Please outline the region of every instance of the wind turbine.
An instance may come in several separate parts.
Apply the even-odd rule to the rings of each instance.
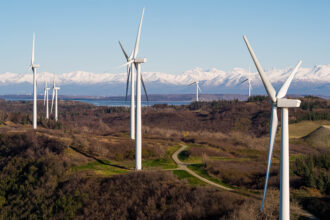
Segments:
[[[130,111],[130,118],[131,134],[130,132],[131,139],[135,139],[135,90],[134,92],[135,87],[134,82],[135,84],[135,71],[133,67],[133,63],[131,63],[127,65],[127,75],[126,88],[126,92],[125,101],[127,101],[128,92],[129,86],[129,82],[131,79],[131,101],[130,106],[131,104]],[[131,62],[133,59],[134,51],[128,56],[122,45],[120,41],[118,41],[122,51],[127,61],[127,62]],[[143,79],[143,78],[141,74],[141,80],[143,87],[147,100],[148,101],[149,100],[148,97]],[[143,18],[143,13],[142,16]]]
[[[40,67],[38,64],[34,64],[34,58],[35,40],[35,33],[33,33],[32,51],[31,64],[28,69],[30,69],[31,67],[33,74],[33,129],[37,129],[37,88],[36,73],[36,69]]]
[[[52,99],[51,112],[52,112],[54,100],[54,95],[55,97],[55,121],[59,120],[58,119],[58,91],[60,88],[61,87],[56,87],[55,84],[55,80],[54,78],[53,83]]]
[[[44,107],[46,104],[46,119],[49,119],[49,106],[48,102],[49,103],[48,99],[49,97],[49,93],[48,95],[50,88],[47,87],[47,81],[45,81],[44,96]]]
[[[127,66],[133,63],[136,70],[136,108],[135,115],[136,119],[135,124],[135,159],[136,157],[135,165],[135,169],[137,170],[141,170],[142,168],[142,140],[141,127],[142,123],[141,114],[141,82],[144,84],[142,80],[141,69],[141,64],[147,62],[147,58],[137,58],[138,51],[139,47],[141,30],[144,13],[144,9],[143,9],[138,30],[138,32],[135,45],[134,50],[132,53],[132,58],[123,66]],[[131,70],[133,69],[132,65],[131,66]],[[146,92],[146,96],[148,97],[147,94]],[[129,80],[129,76],[128,74],[128,78]],[[132,83],[133,85],[133,80]]]
[[[280,220],[286,220],[290,219],[290,209],[289,174],[289,140],[288,117],[288,108],[300,107],[301,100],[289,99],[283,98],[286,94],[294,76],[303,61],[299,61],[298,63],[292,71],[287,79],[280,89],[277,94],[275,90],[269,80],[267,76],[264,72],[245,35],[243,37],[252,58],[255,64],[269,97],[271,98],[272,107],[271,120],[269,147],[267,167],[263,198],[261,206],[261,212],[264,205],[270,170],[275,138],[276,133],[278,124],[277,108],[282,108],[281,123],[281,146],[280,179]]]
[[[251,96],[252,84],[251,85],[252,81],[250,73],[250,65],[249,67],[249,72],[247,78],[238,85],[242,85],[244,82],[248,82],[249,93],[247,94],[249,94],[248,97],[250,97]]]
[[[187,86],[190,86],[194,84],[196,84],[196,100],[198,103],[199,99],[199,90],[201,93],[201,90],[199,86],[199,81],[196,81],[192,83]]]

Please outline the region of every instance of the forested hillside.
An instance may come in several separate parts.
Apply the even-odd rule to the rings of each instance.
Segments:
[[[269,101],[263,97],[253,97],[248,102],[232,101],[196,102],[186,106],[155,105],[143,108],[143,172],[134,172],[134,143],[129,138],[129,109],[122,107],[99,107],[74,101],[59,101],[59,121],[47,120],[42,116],[38,119],[38,131],[33,131],[31,125],[32,102],[20,101],[0,101],[0,219],[181,219],[278,219],[280,134],[278,131],[270,180],[270,187],[264,212],[259,213],[260,197],[264,183],[268,145],[270,106]],[[330,105],[328,100],[312,97],[305,97],[300,108],[290,110],[290,146],[291,172],[290,177],[293,219],[301,215],[297,208],[306,209],[321,219],[329,215],[329,179],[330,148],[329,144]],[[186,163],[191,170],[212,181],[232,188],[236,192],[228,192],[216,189],[197,180],[177,168],[171,156],[182,143],[189,147],[179,154],[179,158]],[[41,116],[44,111],[43,103],[39,102],[39,111]]]

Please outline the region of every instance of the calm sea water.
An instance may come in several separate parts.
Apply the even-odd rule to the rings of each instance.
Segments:
[[[79,101],[95,105],[96,106],[124,106],[128,107],[130,106],[130,102],[128,101],[117,101],[103,100],[99,100],[89,99],[91,100],[85,99],[72,99],[75,101]],[[148,101],[142,101],[142,106],[151,106],[155,104],[159,104],[178,105],[187,105],[191,103],[190,101],[152,101],[146,102]],[[31,101],[34,99],[29,98],[23,99],[25,98],[6,98],[6,100],[11,101]]]
[[[118,101],[100,100],[74,100],[88,103],[98,106],[124,106],[129,107],[130,105],[130,101]],[[147,101],[142,101],[142,106],[151,106],[155,104],[159,104],[178,105],[187,105],[191,103],[188,101],[153,101],[145,102]]]

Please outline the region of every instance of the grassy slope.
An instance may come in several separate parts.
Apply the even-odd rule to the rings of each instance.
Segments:
[[[174,152],[180,148],[180,145],[173,145],[175,146],[168,147],[165,154],[163,158],[160,158],[148,160],[143,160],[142,165],[145,169],[153,169],[157,168],[164,169],[173,169],[177,168],[177,167],[176,163],[172,160],[171,156]]]
[[[222,185],[233,189],[237,187],[235,187],[231,186],[222,182],[219,178],[212,176],[211,176],[207,173],[203,167],[204,167],[204,164],[190,164],[192,165],[188,165],[188,168],[192,170],[198,174],[199,175],[207,179],[220,185]]]
[[[173,170],[173,174],[179,178],[180,180],[184,180],[188,182],[191,186],[195,186],[199,185],[202,186],[207,185],[206,183],[198,179],[190,174],[184,170]]]
[[[289,125],[289,132],[290,138],[299,138],[303,137],[307,135],[319,127],[323,125],[330,125],[330,121],[321,120],[319,121],[304,121],[292,124]]]
[[[330,148],[330,126],[324,125],[322,126],[321,126],[309,134],[303,137],[304,140],[308,143],[313,146],[323,147],[326,148]]]
[[[121,174],[129,172],[130,171],[126,170],[101,163],[98,161],[92,161],[94,162],[89,162],[86,164],[78,166],[73,167],[73,170],[76,171],[94,171],[96,175],[97,174],[98,174],[106,176],[110,176],[118,174]]]

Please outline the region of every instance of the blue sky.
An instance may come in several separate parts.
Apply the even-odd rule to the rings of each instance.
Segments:
[[[242,35],[246,34],[258,57],[265,68],[280,68],[295,65],[299,59],[303,60],[303,67],[310,67],[316,64],[330,64],[330,2],[326,0],[255,1],[191,0],[166,0],[161,1],[155,0],[144,1],[136,0],[117,1],[103,0],[58,0],[54,1],[36,0],[8,0],[0,2],[0,25],[1,29],[0,42],[0,73],[9,72],[25,72],[30,61],[31,51],[32,33],[36,32],[36,62],[41,65],[40,71],[45,71],[59,73],[80,70],[95,72],[124,72],[118,66],[124,63],[124,58],[120,50],[117,40],[121,40],[125,48],[130,51],[133,47],[135,39],[142,8],[146,7],[141,39],[140,56],[148,57],[148,63],[143,65],[143,71],[156,71],[179,74],[186,70],[201,67],[207,69],[215,67],[224,70],[229,70],[235,67],[242,67],[247,68],[251,60],[243,41]]]

